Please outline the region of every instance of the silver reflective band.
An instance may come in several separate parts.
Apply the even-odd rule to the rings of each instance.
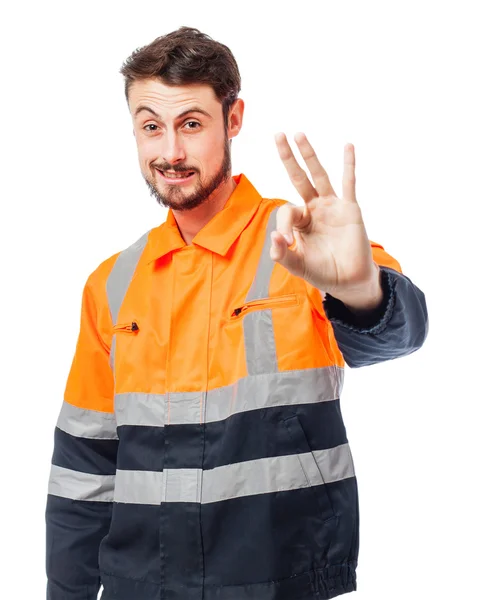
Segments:
[[[52,464],[50,475],[48,489],[48,493],[53,495],[76,500],[96,501],[109,502],[113,501],[113,491],[115,483],[115,475],[103,476],[80,472],[53,465]]]
[[[195,469],[166,469],[162,472],[123,470],[117,470],[114,501],[120,503],[134,503],[158,505],[165,502],[200,502],[201,476],[201,470]]]
[[[204,392],[191,392],[163,394],[152,394],[136,392],[115,394],[115,409],[117,425],[162,426],[166,424],[196,424],[223,420],[234,414],[271,407],[331,401],[340,397],[344,379],[344,368],[336,366],[296,371],[287,371],[243,378],[234,384]]]
[[[234,498],[271,493],[310,487],[354,477],[355,473],[349,445],[345,443],[334,448],[299,454],[264,458],[222,466],[211,470],[187,469],[166,469],[162,472],[117,470],[114,502],[149,504],[157,505],[163,502],[193,502],[205,504]]]
[[[243,325],[247,370],[249,375],[254,375],[278,372],[277,356],[271,308],[262,310],[250,312],[243,317]],[[271,211],[266,229],[265,238],[255,277],[246,298],[246,302],[269,297],[269,286],[273,269],[276,263],[270,258],[271,234],[276,228],[276,218],[278,207]]]
[[[117,323],[119,311],[136,269],[141,256],[146,246],[151,229],[145,233],[134,243],[119,254],[109,275],[106,284],[107,295],[112,322],[114,325]],[[110,364],[114,373],[114,363],[116,344],[116,335],[112,335],[112,342],[110,352]]]
[[[116,428],[115,414],[80,408],[72,405],[64,401],[61,408],[57,423],[57,427],[63,431],[73,436],[94,439],[118,439]]]

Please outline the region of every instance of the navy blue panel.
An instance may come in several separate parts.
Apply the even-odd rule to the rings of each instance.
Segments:
[[[158,506],[114,504],[111,531],[100,546],[100,567],[105,588],[102,600],[160,599],[189,600],[248,600],[252,597],[273,600],[311,599],[316,600],[329,598],[356,589],[355,572],[359,546],[359,523],[357,487],[355,477],[318,487],[329,496],[336,516],[326,521],[322,519],[317,489],[310,488],[241,498],[202,505],[187,503],[168,503]],[[203,580],[206,588],[202,597]]]
[[[166,503],[161,506],[160,518],[161,522],[161,551],[163,574],[163,584],[167,590],[178,589],[182,586],[191,589],[190,594],[183,596],[192,600],[202,600],[201,588],[203,584],[204,570],[203,548],[200,522],[201,514],[201,505],[197,503]],[[182,595],[168,594],[168,598],[182,598]],[[193,594],[194,587],[198,591],[197,595]]]
[[[98,560],[98,550],[102,539],[107,533],[111,515],[111,503],[74,500],[48,495],[45,514],[46,524],[46,571],[48,579],[47,600],[64,600],[68,598],[74,600],[95,599],[100,586]]]
[[[251,496],[202,505],[201,516],[205,557],[205,586],[230,585],[284,579],[313,568],[323,569],[327,566],[357,560],[359,519],[357,509],[357,490],[355,478],[351,478],[328,485],[328,493],[337,516],[325,521],[321,517],[316,494],[309,488],[271,494]]]
[[[347,436],[340,410],[340,400],[332,401],[267,408],[236,414],[223,421],[206,424],[204,469],[210,469],[227,464],[260,458],[292,454],[297,451],[293,446],[283,421],[293,415],[297,415],[304,430],[311,451],[330,448],[347,442]]]
[[[236,414],[222,421],[197,425],[168,425],[164,427],[124,425],[118,428],[120,443],[118,455],[118,469],[161,471],[165,468],[197,468],[211,469],[218,466],[260,458],[291,454],[298,451],[294,445],[283,421],[292,415],[297,415],[304,430],[308,446],[301,451],[316,450],[330,448],[347,442],[346,432],[340,410],[339,400],[310,404],[301,404],[283,407],[273,407]]]
[[[101,475],[115,475],[116,471],[116,460],[118,445],[118,440],[112,440],[92,439],[73,436],[56,427],[54,434],[54,449],[52,459],[52,463],[57,466],[82,472]]]
[[[165,425],[165,468],[201,468],[203,459],[205,429],[203,424],[196,425]]]
[[[154,581],[160,582],[160,506],[117,503],[113,504],[110,530],[100,546],[100,566],[102,573],[108,573],[123,577],[129,577],[137,579],[144,578]]]
[[[201,468],[202,462],[204,442],[204,425],[168,425],[164,427],[123,425],[117,429],[120,441],[117,464],[119,469],[132,470],[138,470],[161,471],[165,468]]]
[[[203,580],[203,564],[200,522],[200,505],[191,503],[168,503],[158,506],[123,504],[114,503],[111,529],[100,548],[100,566],[102,574],[123,578],[141,579],[147,583],[148,594],[145,598],[160,598],[155,593],[156,586],[164,586],[179,590],[183,585],[192,588],[189,594],[185,594],[184,598],[201,600],[201,588]],[[114,598],[114,591],[116,587],[114,581],[109,584],[111,588],[104,596]],[[110,579],[105,578],[105,587]],[[139,599],[144,596],[134,596]],[[198,595],[194,594],[196,588]]]
[[[118,469],[127,470],[139,470],[162,471],[164,467],[164,428],[152,426],[138,426],[122,425],[117,428],[117,432],[119,437],[120,442],[117,461]]]

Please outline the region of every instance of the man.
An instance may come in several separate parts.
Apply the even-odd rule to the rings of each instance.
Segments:
[[[305,204],[295,207],[284,200],[262,198],[244,174],[231,176],[230,143],[241,130],[244,104],[238,96],[241,78],[229,49],[196,30],[184,27],[135,52],[122,68],[142,175],[157,202],[170,208],[167,219],[127,248],[104,261],[91,273],[84,287],[79,337],[57,425],[47,504],[47,567],[49,600],[93,600],[103,583],[103,600],[298,600],[331,598],[355,590],[359,540],[358,496],[354,467],[339,404],[345,364],[356,368],[412,353],[423,345],[429,327],[424,296],[381,245],[369,242],[355,193],[354,147],[345,147],[342,197],[338,197],[305,134],[294,136],[314,183],[296,161],[284,133],[275,136],[280,157]]]

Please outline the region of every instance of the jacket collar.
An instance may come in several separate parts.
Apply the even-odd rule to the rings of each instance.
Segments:
[[[236,186],[222,210],[211,219],[198,233],[193,239],[192,243],[203,247],[224,257],[230,248],[245,228],[257,210],[262,200],[261,196],[244,174],[233,175]],[[146,265],[170,252],[186,246],[178,228],[172,212],[170,208],[165,222],[150,231],[146,249]]]

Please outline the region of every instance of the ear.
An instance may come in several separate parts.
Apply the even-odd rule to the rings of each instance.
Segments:
[[[244,112],[244,107],[245,105],[243,99],[239,98],[233,103],[230,109],[228,129],[228,138],[230,139],[238,135],[242,127],[243,116]]]

